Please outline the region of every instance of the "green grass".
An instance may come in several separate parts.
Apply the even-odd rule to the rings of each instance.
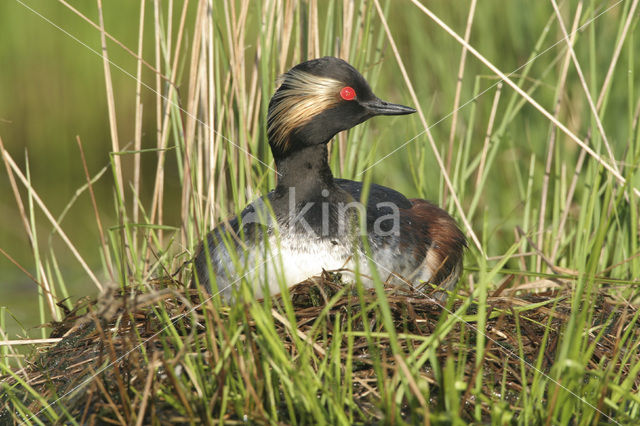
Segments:
[[[135,52],[141,49],[144,63],[86,24],[63,4],[32,6],[97,51],[107,47],[110,75],[97,66],[101,59],[79,44],[64,45],[77,56],[93,57],[92,82],[76,84],[83,102],[59,99],[58,107],[80,104],[60,138],[65,160],[50,166],[65,176],[68,197],[50,198],[61,186],[42,175],[48,150],[20,149],[20,138],[52,137],[48,115],[19,137],[12,128],[0,134],[6,179],[0,183],[10,213],[3,230],[3,271],[26,270],[40,286],[26,309],[38,323],[67,319],[37,331],[40,338],[67,334],[62,347],[27,351],[0,346],[0,400],[14,421],[75,422],[110,419],[117,423],[204,421],[211,424],[235,421],[348,424],[355,422],[462,424],[469,422],[536,424],[637,423],[640,418],[640,336],[637,330],[640,263],[638,211],[640,148],[636,1],[560,3],[561,26],[552,2],[480,2],[474,12],[449,2],[425,3],[437,16],[470,44],[485,60],[463,49],[462,45],[412,1],[257,2],[220,0],[211,2],[212,14],[200,2],[144,3],[144,28],[138,28],[140,9],[122,10],[104,1],[106,32]],[[188,283],[191,269],[181,268],[207,230],[274,186],[273,162],[266,141],[266,109],[278,75],[300,61],[323,55],[341,56],[361,70],[379,97],[418,108],[413,117],[377,118],[337,136],[330,146],[332,168],[336,176],[379,183],[445,205],[470,239],[457,298],[450,297],[445,308],[389,292],[378,279],[375,291],[337,287],[326,279],[323,287],[305,286],[282,298],[227,306],[176,284],[153,280],[177,272],[176,283]],[[17,339],[11,305],[3,295],[0,330],[13,330],[6,339]],[[96,292],[100,286],[108,293],[96,304],[66,299]],[[82,14],[99,26],[101,7],[83,5]],[[8,243],[18,228],[29,237],[18,245]],[[575,61],[563,37],[563,25],[572,39]],[[52,72],[49,87],[69,80]],[[497,85],[496,67],[511,80]],[[86,312],[86,324],[73,329],[73,322]],[[1,113],[14,118],[10,104],[2,103]],[[16,4],[31,22],[42,20]],[[46,25],[43,33],[60,36],[56,28]],[[86,129],[84,116],[101,124]],[[238,276],[247,295],[252,284]],[[100,358],[91,352],[102,341]],[[88,115],[87,104],[100,104]],[[6,260],[18,251],[16,263]]]

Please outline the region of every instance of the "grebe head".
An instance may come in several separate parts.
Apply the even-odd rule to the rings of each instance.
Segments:
[[[268,113],[268,136],[271,149],[276,160],[287,156],[292,152],[305,147],[328,143],[337,132],[349,129],[376,115],[401,115],[415,113],[413,108],[386,102],[375,96],[366,80],[357,70],[343,60],[333,57],[324,57],[299,64],[281,76],[278,88],[270,101]]]

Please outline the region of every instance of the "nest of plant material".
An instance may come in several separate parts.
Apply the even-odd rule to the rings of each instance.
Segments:
[[[202,295],[193,290],[180,287],[170,277],[153,282],[151,290],[140,291],[116,289],[96,301],[82,300],[61,322],[53,324],[52,337],[62,338],[57,344],[39,348],[22,369],[0,377],[5,392],[10,392],[14,399],[0,396],[0,425],[33,421],[22,413],[50,420],[47,414],[54,410],[62,419],[72,415],[80,424],[95,423],[184,423],[203,415],[190,407],[184,394],[158,396],[154,391],[164,385],[165,393],[176,380],[176,372],[185,355],[178,347],[172,348],[175,358],[167,360],[167,341],[157,338],[170,320],[185,337],[193,333],[205,333],[205,316],[220,326],[227,319],[228,311],[202,303]],[[487,305],[486,344],[480,371],[476,366],[475,345],[477,304],[469,303],[465,310],[467,321],[457,321],[437,344],[436,355],[443,366],[448,356],[465,362],[465,382],[471,384],[463,395],[460,411],[471,418],[476,403],[472,403],[471,388],[482,370],[483,391],[488,395],[502,388],[503,400],[514,402],[522,394],[523,382],[521,354],[530,367],[536,364],[543,340],[546,347],[539,369],[547,373],[553,364],[560,337],[570,313],[569,300],[555,284],[544,292],[517,293],[500,290],[489,297]],[[341,292],[342,297],[334,298],[344,287],[335,274],[325,273],[291,288],[290,293],[297,321],[297,330],[293,331],[275,297],[272,311],[278,333],[292,357],[297,356],[292,331],[312,346],[317,357],[326,357],[333,337],[331,327],[337,317],[342,321],[352,318],[351,330],[378,332],[374,348],[365,332],[352,337],[350,353],[342,333],[341,357],[356,360],[352,370],[353,398],[360,410],[358,421],[376,422],[384,419],[378,404],[376,362],[391,378],[395,375],[411,376],[403,357],[394,356],[377,310],[373,309],[365,315],[356,315],[377,297],[374,289],[358,295],[355,289]],[[386,293],[398,341],[405,354],[411,353],[419,343],[408,336],[432,336],[442,324],[445,311],[454,312],[464,303],[464,297],[446,306],[438,299],[406,288],[388,287]],[[605,297],[598,297],[592,327],[608,324],[593,351],[590,365],[596,368],[604,362],[616,371],[628,369],[615,355],[620,334],[633,316],[634,308],[622,308]],[[427,401],[414,383],[411,387],[420,403],[434,410],[442,403],[439,390],[442,386],[431,368],[426,366],[418,372],[431,385]],[[311,329],[332,298],[332,303],[325,314],[327,326],[320,340],[312,341]],[[234,406],[227,406],[228,413],[216,413],[213,418],[224,418],[225,422],[244,421],[234,411]],[[166,401],[171,398],[184,402],[185,409],[178,410]],[[482,403],[482,409],[489,420],[492,406]],[[215,351],[224,352],[225,341],[217,341]],[[203,347],[197,356],[216,357]],[[201,409],[222,410],[221,406],[213,403]],[[261,412],[255,411],[255,421],[265,420]],[[164,312],[169,316],[159,320],[158,312]],[[640,378],[636,377],[635,388],[640,389]],[[249,318],[248,330],[256,331]]]

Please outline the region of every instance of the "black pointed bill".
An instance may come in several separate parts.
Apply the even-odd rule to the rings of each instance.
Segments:
[[[388,103],[377,98],[375,100],[362,104],[371,114],[376,115],[405,115],[414,113],[417,111],[413,108],[397,104]]]

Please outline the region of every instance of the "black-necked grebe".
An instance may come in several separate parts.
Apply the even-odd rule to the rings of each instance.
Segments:
[[[415,113],[413,108],[385,102],[376,97],[362,75],[345,61],[331,56],[300,63],[283,75],[279,86],[270,102],[268,112],[268,139],[278,172],[276,188],[244,209],[240,215],[216,227],[199,246],[195,259],[195,279],[213,293],[220,292],[228,301],[244,274],[254,286],[254,297],[261,298],[266,290],[273,295],[280,292],[280,281],[291,286],[323,271],[340,269],[359,270],[364,284],[372,285],[370,265],[375,263],[380,277],[402,283],[429,282],[451,290],[459,278],[466,241],[464,236],[448,213],[427,201],[419,199],[408,199],[397,191],[374,184],[370,185],[366,208],[359,203],[364,185],[360,182],[334,178],[328,163],[327,143],[339,132],[353,127],[376,115],[401,115]],[[367,259],[361,237],[366,234],[372,258]],[[359,227],[357,217],[360,212],[364,218]]]

